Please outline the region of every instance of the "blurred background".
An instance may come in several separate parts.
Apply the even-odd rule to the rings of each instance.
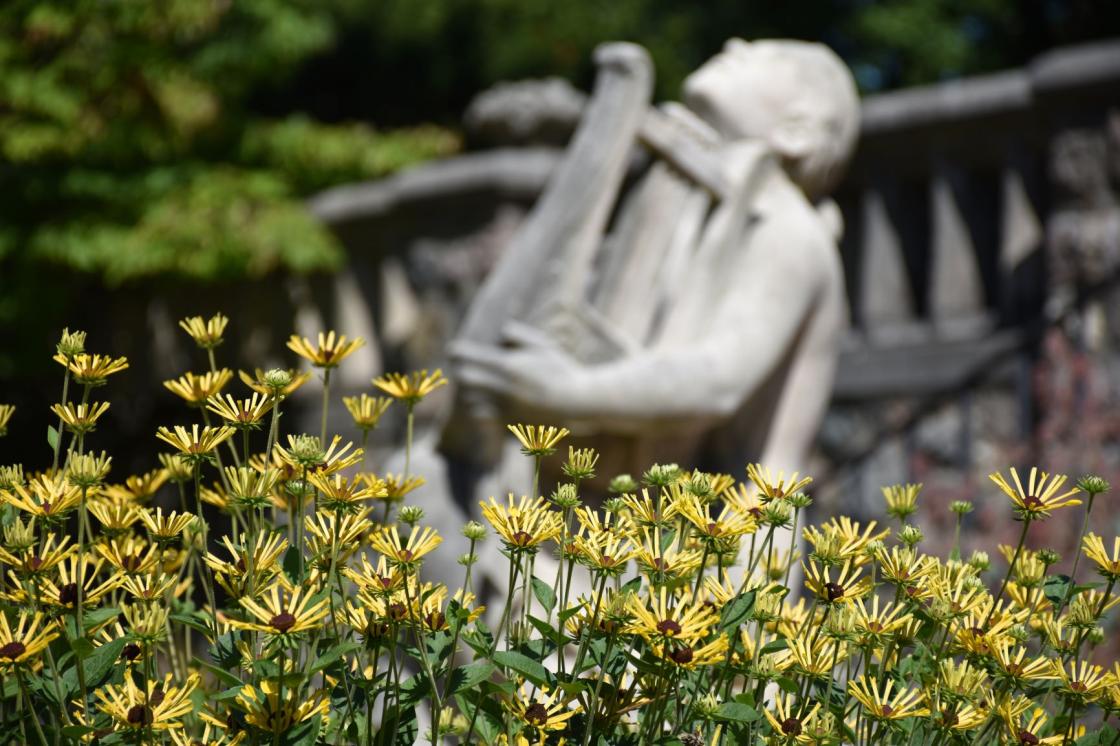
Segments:
[[[183,407],[159,382],[205,365],[175,322],[184,316],[222,311],[233,319],[218,364],[232,368],[296,364],[283,345],[289,333],[333,328],[371,343],[339,373],[339,394],[365,390],[380,371],[440,366],[443,347],[473,292],[539,193],[578,117],[592,79],[591,51],[602,41],[622,39],[646,45],[656,63],[658,99],[677,98],[681,80],[733,36],[801,38],[826,42],[851,66],[864,97],[864,127],[857,157],[837,197],[846,221],[843,249],[853,322],[815,465],[820,509],[879,514],[878,486],[907,480],[927,484],[920,524],[951,531],[950,500],[988,495],[987,472],[1036,463],[1075,475],[1091,470],[1120,482],[1120,293],[1120,4],[1087,0],[848,0],[787,2],[602,0],[169,0],[159,3],[76,0],[55,3],[12,0],[0,6],[0,400],[19,405],[2,460],[40,466],[47,451],[43,434],[62,375],[50,357],[62,326],[89,330],[88,350],[130,357],[131,369],[109,383],[113,430],[97,437],[125,465],[150,463],[156,425],[187,421]],[[988,501],[969,519],[974,530],[1012,533],[1003,502]],[[391,422],[378,435],[399,440]]]

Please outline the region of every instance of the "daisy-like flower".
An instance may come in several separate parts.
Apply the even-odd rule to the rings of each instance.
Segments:
[[[395,566],[390,566],[385,556],[379,557],[375,568],[364,554],[361,559],[362,565],[360,569],[346,568],[343,571],[346,576],[361,588],[367,589],[373,594],[386,596],[394,593],[401,588],[405,576]]]
[[[69,431],[78,435],[83,435],[94,430],[98,419],[110,408],[109,402],[98,402],[96,403],[69,403],[65,405],[55,404],[51,406],[51,411],[58,416]],[[0,412],[0,430],[4,427],[2,412]]]
[[[176,585],[177,580],[175,576],[161,573],[151,574],[127,575],[121,579],[120,586],[127,592],[139,601],[149,604],[162,599],[166,593]]]
[[[0,437],[6,436],[8,425],[16,409],[15,405],[5,404],[0,404]]]
[[[17,624],[12,628],[6,614],[0,614],[0,670],[9,670],[13,667],[27,664],[35,660],[39,655],[59,633],[46,623],[43,614],[39,612],[31,614],[25,611],[20,611]]]
[[[310,362],[315,367],[330,369],[336,367],[346,358],[365,344],[364,340],[360,337],[349,341],[345,335],[337,335],[333,330],[328,333],[319,332],[317,339],[317,344],[306,338],[293,334],[287,343],[287,347],[297,354]]]
[[[903,522],[917,510],[917,499],[923,484],[894,485],[881,488],[887,507],[888,514]]]
[[[527,551],[536,551],[541,543],[554,539],[560,534],[563,526],[563,520],[560,513],[548,509],[543,497],[531,498],[523,495],[517,502],[511,492],[505,505],[501,505],[491,496],[488,503],[479,501],[484,516],[502,538],[509,552]]]
[[[363,449],[354,447],[352,441],[341,446],[341,437],[336,435],[327,449],[323,450],[318,437],[303,435],[288,435],[288,449],[277,445],[275,449],[281,460],[297,469],[297,474],[306,469],[309,475],[313,473],[332,474],[360,463],[363,457]]]
[[[510,424],[506,427],[516,438],[521,445],[521,450],[524,455],[538,457],[550,455],[554,453],[559,442],[569,435],[569,430],[561,427],[538,425],[539,426],[519,424],[515,425]]]
[[[1062,488],[1067,479],[1066,475],[1050,475],[1032,466],[1025,490],[1015,468],[1009,469],[1014,486],[1001,474],[997,472],[989,475],[990,479],[1012,500],[1015,511],[1021,518],[1033,520],[1048,517],[1052,511],[1059,508],[1080,505],[1081,501],[1073,497],[1080,491],[1075,487],[1063,492]]]
[[[1104,577],[1114,581],[1120,579],[1120,537],[1115,537],[1111,555],[1107,552],[1102,538],[1091,531],[1083,538],[1083,549],[1085,556],[1097,566],[1098,573]]]
[[[198,374],[188,372],[179,378],[162,382],[165,388],[182,398],[191,406],[202,406],[212,397],[216,397],[232,378],[232,371],[223,368],[217,371]]]
[[[218,312],[208,320],[200,316],[189,317],[179,321],[179,326],[193,339],[197,346],[203,349],[210,350],[222,344],[224,331],[229,322],[229,318]]]
[[[655,656],[680,668],[690,670],[722,663],[726,658],[730,644],[727,636],[722,634],[714,639],[702,644],[698,641],[680,640],[669,640],[663,643],[653,642],[651,646]]]
[[[366,535],[373,523],[367,518],[369,510],[362,510],[352,514],[345,514],[329,512],[318,512],[304,517],[305,542],[314,566],[319,568],[324,574],[330,571],[332,551],[334,555],[336,567],[345,562],[360,549],[362,537]]]
[[[281,477],[280,470],[268,469],[261,471],[251,467],[231,467],[224,468],[226,479],[228,501],[237,509],[262,509],[271,504],[271,496]]]
[[[385,497],[388,493],[384,483],[374,479],[360,479],[356,477],[350,480],[338,474],[331,476],[320,473],[309,475],[309,481],[320,491],[319,502],[320,507],[333,512],[352,513],[360,509],[361,501]]]
[[[106,501],[96,501],[88,504],[87,509],[102,524],[102,529],[106,534],[115,535],[128,531],[133,524],[140,520],[140,510],[131,504]]]
[[[173,511],[165,515],[161,506],[157,507],[154,512],[150,510],[138,510],[139,518],[149,533],[152,539],[158,542],[167,542],[181,535],[195,520],[195,515],[188,513],[180,513]]]
[[[412,476],[406,477],[402,474],[386,473],[382,479],[370,474],[359,474],[358,478],[367,481],[374,480],[384,482],[386,493],[383,499],[391,502],[398,502],[404,499],[408,494],[426,483],[425,479],[420,476]]]
[[[939,684],[944,691],[957,697],[973,701],[988,685],[986,673],[967,661],[958,662],[951,658],[945,658],[939,662],[937,675]]]
[[[517,720],[536,731],[537,735],[542,738],[545,733],[562,731],[566,728],[568,720],[580,712],[580,707],[569,709],[569,701],[565,696],[562,689],[558,688],[550,691],[547,687],[542,687],[537,695],[523,683],[516,696],[503,701],[503,707]]]
[[[101,490],[104,496],[115,502],[148,502],[155,494],[168,480],[170,475],[167,469],[156,469],[140,475],[129,475],[123,484],[117,485],[108,485]]]
[[[281,573],[280,559],[288,548],[288,541],[281,533],[261,531],[257,537],[250,553],[246,534],[241,534],[239,544],[235,544],[228,535],[221,538],[229,556],[229,560],[208,552],[203,559],[214,574],[216,582],[234,598],[239,598],[249,593],[251,589],[262,589]]]
[[[239,371],[239,377],[243,383],[255,392],[270,397],[278,395],[282,398],[288,397],[311,379],[311,373],[288,370],[281,371],[286,375],[281,385],[273,386],[273,379],[269,378],[270,371],[255,369],[253,375],[243,371]]]
[[[31,479],[27,486],[14,484],[11,491],[0,492],[0,497],[25,513],[48,522],[56,522],[63,519],[81,503],[81,488],[71,483],[61,474],[53,478],[43,475]]]
[[[820,707],[820,703],[815,703],[808,712],[802,713],[801,708],[797,707],[793,697],[788,694],[780,694],[774,697],[773,707],[764,709],[764,714],[773,729],[775,736],[779,737],[784,743],[811,744],[814,740],[808,733],[813,730]]]
[[[261,603],[245,596],[239,600],[242,607],[258,621],[249,621],[229,620],[230,625],[236,628],[258,631],[273,636],[290,636],[320,628],[330,612],[329,601],[326,597],[316,600],[313,595],[298,586],[290,592],[282,592],[280,584],[275,584],[263,595]]]
[[[637,596],[630,597],[629,610],[634,617],[626,632],[639,635],[649,642],[664,642],[668,640],[681,640],[693,642],[705,637],[708,631],[719,619],[719,611],[712,606],[702,603],[686,604],[682,603],[672,604],[670,595],[663,585],[656,595],[649,595],[644,599]]]
[[[237,706],[244,711],[246,722],[258,729],[271,733],[287,733],[292,727],[317,715],[325,716],[329,713],[330,704],[325,690],[314,691],[301,700],[297,700],[290,686],[281,694],[281,682],[275,679],[263,679],[257,687],[250,685],[243,686],[236,697]]]
[[[994,648],[992,655],[998,671],[1009,684],[1020,687],[1025,682],[1041,680],[1049,680],[1057,678],[1052,661],[1046,657],[1029,658],[1027,648],[1017,646],[1013,643],[1007,642]]]
[[[109,376],[127,369],[129,365],[125,357],[115,358],[105,355],[81,353],[68,357],[60,353],[52,357],[55,361],[66,367],[77,383],[91,387],[105,385]]]
[[[40,589],[40,595],[43,603],[69,610],[76,609],[81,585],[81,599],[83,607],[96,607],[105,596],[120,586],[121,576],[114,573],[102,582],[98,584],[98,578],[104,565],[103,560],[91,560],[79,555],[73,555],[58,566],[58,576],[54,579],[45,579]]]
[[[971,704],[958,705],[946,704],[937,711],[933,720],[940,729],[961,733],[976,730],[988,721],[988,713]]]
[[[637,551],[633,543],[627,536],[611,530],[581,532],[575,539],[575,550],[580,561],[591,569],[616,576],[625,570],[630,559],[634,557]]]
[[[155,569],[162,559],[162,550],[157,546],[133,536],[129,536],[118,539],[114,538],[94,544],[94,549],[110,565],[120,572],[128,575],[149,573]]]
[[[371,548],[385,556],[389,562],[403,568],[414,568],[424,556],[437,548],[443,540],[432,527],[413,527],[406,543],[402,541],[395,524],[383,528],[370,537]]]
[[[861,571],[850,562],[845,562],[837,574],[833,577],[833,568],[820,566],[815,562],[811,561],[807,564],[801,563],[806,572],[805,585],[823,603],[849,603],[863,597],[871,588],[871,580],[866,577],[860,577]]]
[[[150,729],[157,732],[178,730],[182,727],[181,720],[193,710],[191,696],[200,684],[200,676],[192,673],[182,687],[171,686],[172,674],[167,674],[162,681],[147,681],[145,687],[138,686],[132,676],[126,676],[122,685],[107,685],[96,692],[97,708],[111,717],[118,727],[125,729]]]
[[[228,426],[200,428],[199,424],[193,424],[190,430],[182,426],[175,426],[174,430],[164,427],[160,427],[157,432],[157,438],[167,443],[178,450],[181,458],[197,463],[235,434],[236,430]]]
[[[393,399],[386,397],[373,397],[363,393],[357,397],[343,397],[342,401],[352,418],[356,426],[365,433],[377,427],[381,418],[392,403]]]
[[[215,413],[232,426],[241,430],[258,429],[263,418],[272,408],[274,401],[262,394],[254,392],[250,398],[239,400],[228,394],[223,397],[219,396],[210,397],[206,405],[207,409]]]
[[[848,683],[848,691],[862,706],[869,717],[880,721],[895,720],[910,717],[922,717],[928,715],[929,711],[922,703],[922,695],[920,691],[912,689],[902,689],[894,691],[895,681],[889,677],[881,687],[878,683],[876,677],[865,674]]]
[[[41,546],[37,542],[30,546],[16,550],[16,547],[11,547],[12,551],[0,547],[0,561],[12,568],[17,574],[25,576],[34,576],[48,573],[78,550],[77,546],[69,543],[71,537],[63,536],[60,540],[53,534],[48,534]]]
[[[779,471],[776,478],[770,469],[759,464],[748,464],[747,469],[747,475],[762,497],[767,501],[780,498],[784,498],[803,490],[812,482],[812,478],[807,476],[801,478],[798,472],[793,472],[787,479],[784,472]]]
[[[408,406],[413,406],[435,390],[449,383],[439,368],[431,372],[425,369],[408,374],[396,373],[387,373],[372,380],[373,385],[390,396],[403,402]]]
[[[882,646],[899,629],[906,625],[912,618],[912,614],[906,613],[904,605],[888,603],[881,605],[879,596],[872,594],[870,602],[861,599],[850,605],[854,615],[854,630],[860,637],[861,644],[870,647]]]
[[[1111,674],[1101,667],[1084,660],[1074,660],[1064,664],[1055,661],[1054,667],[1058,680],[1058,691],[1067,699],[1074,700],[1081,706],[1099,700],[1105,693],[1106,689],[1116,683]]]
[[[711,512],[711,505],[701,503],[700,499],[691,494],[682,494],[679,499],[672,502],[673,510],[690,522],[699,534],[708,540],[720,540],[750,534],[757,530],[757,523],[751,515],[738,512],[729,504],[725,504],[719,515],[713,516]]]
[[[185,483],[189,481],[193,478],[193,467],[191,459],[180,454],[172,453],[159,453],[158,459],[164,471],[166,472],[168,480],[177,483]]]
[[[1043,708],[1034,708],[1030,717],[1026,719],[1020,714],[1005,720],[1010,738],[1009,742],[1013,744],[1036,746],[1046,746],[1050,744],[1060,744],[1065,742],[1065,734],[1061,732],[1048,736],[1039,735],[1047,730],[1049,717]]]

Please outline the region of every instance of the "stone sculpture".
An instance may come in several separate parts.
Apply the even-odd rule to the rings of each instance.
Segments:
[[[851,154],[858,131],[858,98],[850,75],[838,58],[821,45],[789,41],[735,41],[686,80],[683,103],[649,107],[653,71],[644,49],[628,44],[606,44],[595,54],[600,75],[568,151],[545,191],[475,298],[452,347],[455,378],[461,385],[440,440],[421,447],[415,469],[430,479],[425,500],[445,514],[437,495],[453,493],[461,514],[447,517],[449,526],[476,512],[479,498],[528,489],[527,463],[505,431],[504,422],[518,421],[563,424],[621,460],[600,463],[600,473],[633,472],[658,461],[740,474],[748,459],[785,471],[802,470],[827,405],[847,310],[843,273],[836,243],[840,213],[825,199]],[[650,159],[635,165],[636,150]]]

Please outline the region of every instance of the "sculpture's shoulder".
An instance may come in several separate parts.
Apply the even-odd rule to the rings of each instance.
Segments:
[[[831,284],[838,280],[842,282],[842,266],[833,228],[817,209],[780,169],[776,169],[760,192],[757,207],[751,229],[746,236],[748,252],[755,258],[765,258],[807,279],[812,278]]]

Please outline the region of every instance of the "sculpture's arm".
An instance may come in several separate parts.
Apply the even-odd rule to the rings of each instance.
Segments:
[[[773,372],[793,345],[825,283],[818,259],[823,255],[808,243],[822,240],[815,234],[774,223],[761,225],[748,250],[728,271],[734,272],[735,297],[721,300],[711,319],[712,329],[698,339],[663,348],[640,351],[614,362],[592,366],[581,366],[539,333],[515,326],[512,336],[517,348],[460,347],[453,350],[464,382],[486,388],[567,420],[583,421],[605,430],[627,430],[682,420],[718,420],[731,414]]]

